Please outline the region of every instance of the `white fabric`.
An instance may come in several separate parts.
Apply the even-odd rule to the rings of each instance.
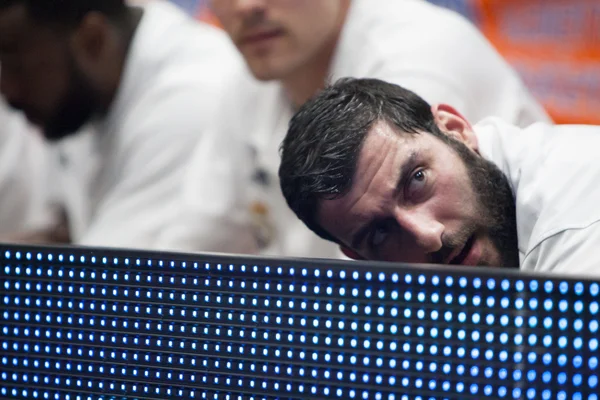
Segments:
[[[26,231],[43,229],[53,224],[55,215],[51,207],[50,192],[48,181],[51,173],[49,169],[50,159],[48,146],[38,132],[29,125],[22,114],[9,109],[5,103],[0,99],[0,235],[9,235]]]
[[[131,45],[123,77],[116,97],[107,116],[101,120],[93,122],[86,132],[59,143],[55,149],[60,166],[60,185],[63,201],[66,206],[72,238],[75,243],[87,245],[144,248],[167,248],[160,237],[177,214],[179,192],[189,158],[198,140],[205,134],[210,121],[214,116],[222,88],[234,68],[242,63],[239,56],[224,33],[217,29],[194,21],[169,2],[158,1],[144,4],[144,13]]]
[[[532,98],[515,73],[475,28],[458,15],[420,0],[353,0],[350,12],[336,50],[330,73],[332,80],[346,76],[378,78],[401,84],[419,93],[432,103],[444,102],[453,105],[473,122],[490,115],[498,115],[509,121],[524,126],[535,121],[549,120],[544,111]],[[196,157],[195,169],[189,173],[188,180],[198,187],[181,212],[192,221],[197,217],[195,224],[189,222],[179,233],[179,238],[187,236],[191,239],[186,244],[188,250],[203,250],[203,241],[196,239],[208,236],[216,229],[207,216],[213,211],[205,209],[206,193],[203,186],[213,187],[212,179],[220,181],[219,198],[223,207],[218,213],[229,222],[222,229],[231,224],[230,215],[236,214],[235,222],[228,231],[219,233],[228,239],[219,250],[224,251],[260,253],[264,255],[336,258],[341,255],[336,245],[320,239],[306,228],[289,209],[280,191],[278,179],[279,155],[278,150],[293,112],[291,105],[277,82],[259,83],[246,74],[233,81],[222,109],[221,124],[214,129],[225,143],[248,141],[251,158],[250,162],[233,147],[217,152],[215,158],[203,156],[201,161]],[[217,160],[223,166],[229,157],[229,165],[220,176],[205,176],[205,171]],[[248,237],[247,218],[251,220],[254,243]],[[249,216],[242,218],[244,203]],[[249,175],[250,186],[244,184]],[[232,207],[227,212],[225,205]]]
[[[534,122],[550,120],[544,110],[533,98],[516,73],[476,28],[457,13],[428,3],[423,0],[353,0],[331,72],[334,78],[347,76],[360,77],[374,77],[395,83],[414,91],[430,103],[446,103],[453,106],[469,120],[476,122],[488,116],[496,116],[520,126],[527,126]]]
[[[527,271],[564,273],[585,276],[600,276],[600,160],[597,153],[600,146],[600,126],[571,125],[553,126],[541,123],[522,129],[490,117],[475,126],[481,154],[496,164],[509,177],[516,200],[518,242],[522,269]]]

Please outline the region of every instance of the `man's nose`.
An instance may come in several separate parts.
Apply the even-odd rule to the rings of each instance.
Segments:
[[[395,213],[395,219],[402,232],[415,242],[413,243],[426,254],[437,252],[443,247],[442,236],[444,229],[444,225],[432,217],[430,213],[424,210],[404,210],[398,208]]]
[[[244,14],[250,13],[254,13],[263,11],[265,4],[267,0],[233,0],[235,3],[234,8],[236,12]]]

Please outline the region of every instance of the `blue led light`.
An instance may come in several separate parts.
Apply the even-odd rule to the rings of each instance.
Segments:
[[[567,319],[563,318],[561,318],[558,323],[558,326],[560,330],[566,330],[568,327],[568,323]]]
[[[558,340],[558,346],[561,348],[565,348],[567,345],[567,338],[565,336],[561,336]]]
[[[559,285],[559,290],[561,294],[565,295],[568,291],[569,286],[567,282],[561,282]]]

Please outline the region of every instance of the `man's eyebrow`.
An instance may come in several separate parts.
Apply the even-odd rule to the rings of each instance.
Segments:
[[[400,172],[394,191],[394,195],[396,195],[402,191],[416,161],[419,155],[418,151],[412,150],[409,156],[405,159],[400,168]],[[353,235],[351,243],[351,248],[355,250],[359,249],[365,238],[373,227],[378,221],[378,219],[373,219],[364,225]]]
[[[400,172],[396,183],[394,192],[396,195],[402,192],[406,182],[409,177],[419,156],[419,152],[416,150],[412,150],[410,154],[403,162],[400,168]]]

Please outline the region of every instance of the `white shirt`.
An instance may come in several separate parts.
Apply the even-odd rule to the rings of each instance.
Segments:
[[[553,126],[541,123],[522,129],[495,118],[489,118],[475,126],[481,155],[495,163],[509,178],[516,201],[517,227],[521,269],[528,271],[545,272],[556,272],[583,276],[600,275],[600,160],[597,153],[600,148],[600,126],[571,125]]]
[[[91,124],[85,132],[67,139],[58,145],[56,150],[60,166],[60,192],[68,214],[70,231],[74,243],[87,245],[144,248],[166,248],[160,237],[176,215],[181,186],[190,155],[214,116],[223,85],[241,60],[225,34],[219,30],[191,19],[175,6],[167,2],[158,1],[144,4],[144,13],[131,44],[122,80],[117,94],[107,116]]]
[[[548,117],[539,104],[535,102],[516,74],[476,29],[462,17],[450,11],[419,0],[353,0],[330,70],[331,80],[348,76],[378,78],[403,85],[419,94],[432,104],[443,102],[455,106],[468,120],[477,121],[489,115],[496,115],[522,126],[538,121],[547,121]],[[222,124],[214,129],[229,142],[247,141],[251,151],[250,164],[242,165],[243,156],[234,154],[233,149],[229,149],[230,169],[219,178],[212,176],[204,184],[211,186],[210,179],[219,179],[223,196],[243,196],[249,210],[255,246],[238,246],[237,243],[251,243],[247,238],[248,230],[242,227],[243,219],[238,218],[234,228],[226,235],[229,239],[221,251],[249,251],[274,256],[337,257],[341,254],[334,244],[320,239],[306,228],[288,208],[279,187],[278,170],[280,160],[278,150],[287,130],[288,123],[293,114],[292,106],[277,82],[259,83],[243,73],[231,86],[228,97],[223,106]],[[210,214],[202,209],[205,192],[199,182],[207,178],[201,173],[214,162],[206,158],[196,164],[196,175],[190,172],[190,178],[198,188],[195,201],[188,201],[198,205],[186,211],[190,217]],[[242,195],[240,187],[249,172],[250,176],[249,192]],[[208,230],[205,225],[197,223],[195,229],[189,229],[189,237],[198,236],[198,230]],[[203,243],[191,239],[190,249],[202,250]],[[240,205],[242,200],[227,198],[222,203]],[[224,155],[220,155],[218,162],[225,165]],[[228,213],[221,209],[220,213],[225,219]],[[231,186],[231,190],[224,188],[225,184]]]
[[[50,192],[48,181],[50,176],[49,165],[50,161],[49,148],[39,133],[29,124],[21,113],[10,110],[6,104],[0,99],[0,234],[9,236],[27,231],[44,229],[54,222],[55,215],[51,207]]]

